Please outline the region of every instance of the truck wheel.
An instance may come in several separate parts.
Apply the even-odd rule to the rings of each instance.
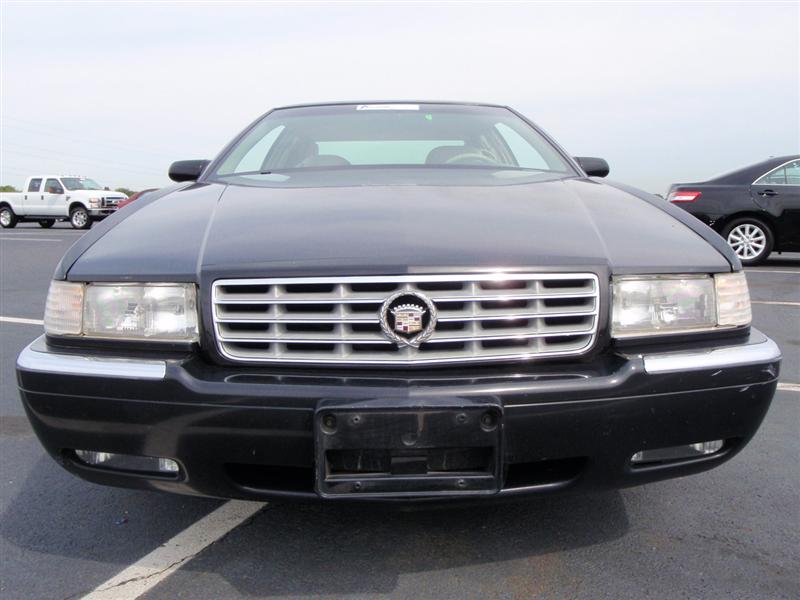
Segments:
[[[42,219],[38,221],[39,226],[46,229],[50,228],[54,225],[55,221],[55,219]]]
[[[770,227],[762,221],[753,217],[744,217],[732,220],[722,231],[723,236],[739,258],[743,265],[756,265],[767,259],[773,249],[774,239]]]
[[[70,211],[70,222],[73,228],[78,229],[88,229],[91,225],[91,220],[87,210],[82,206],[77,206]]]
[[[11,208],[7,206],[0,207],[0,225],[3,228],[14,228],[18,221],[17,217],[11,209]]]

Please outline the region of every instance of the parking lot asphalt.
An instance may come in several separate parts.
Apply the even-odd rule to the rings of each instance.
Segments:
[[[760,600],[800,597],[800,385],[800,340],[800,254],[776,255],[762,266],[748,270],[755,326],[776,340],[783,352],[782,385],[757,436],[741,454],[719,468],[699,475],[604,494],[560,496],[492,506],[402,511],[383,508],[271,503],[248,510],[233,529],[191,549],[226,502],[102,487],[76,480],[46,456],[28,425],[17,394],[14,367],[17,352],[43,331],[40,324],[48,282],[61,255],[81,234],[61,224],[47,231],[28,224],[0,232],[0,599],[78,599],[117,576],[146,583],[132,592],[129,585],[111,589],[104,597],[158,599],[296,598],[305,597],[346,598],[756,598]]]

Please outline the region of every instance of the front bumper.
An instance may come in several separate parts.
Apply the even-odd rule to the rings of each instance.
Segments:
[[[111,207],[96,208],[92,208],[88,210],[90,216],[94,219],[101,219],[112,214],[117,210],[117,206],[109,206]]]
[[[502,438],[497,489],[483,497],[507,497],[570,490],[622,487],[703,471],[722,463],[743,448],[756,431],[768,409],[777,384],[781,354],[774,342],[754,329],[746,339],[717,346],[663,353],[611,354],[586,363],[531,364],[458,371],[333,373],[261,367],[236,368],[210,365],[194,354],[119,358],[111,354],[90,356],[48,346],[43,336],[27,347],[18,357],[17,376],[23,403],[36,433],[49,453],[66,469],[97,483],[198,495],[252,499],[319,497],[315,485],[315,417],[318,407],[332,405],[348,410],[367,410],[376,405],[411,411],[474,405],[492,406],[502,413]],[[178,475],[142,475],[90,466],[77,459],[75,449],[169,458],[181,465]],[[638,466],[630,464],[633,453],[701,442],[724,439],[723,449],[709,456]],[[442,492],[419,500],[459,494]],[[384,500],[399,499],[389,493]]]

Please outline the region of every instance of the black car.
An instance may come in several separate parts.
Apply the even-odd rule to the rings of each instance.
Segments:
[[[675,184],[669,189],[668,200],[686,210],[717,231],[731,246],[743,264],[748,265],[758,264],[767,259],[771,252],[800,251],[800,156],[794,155],[769,159],[701,183]]]
[[[44,336],[22,351],[17,362],[19,387],[29,419],[48,452],[67,469],[88,480],[106,484],[218,497],[413,500],[510,497],[634,485],[710,469],[737,454],[753,436],[767,411],[777,384],[781,353],[774,343],[751,326],[750,301],[740,262],[723,240],[699,221],[663,200],[624,185],[602,181],[609,168],[602,159],[572,158],[532,123],[505,106],[448,103],[397,102],[298,106],[275,109],[249,126],[215,160],[175,162],[169,174],[179,184],[150,194],[96,226],[69,250],[57,269],[48,295]]]

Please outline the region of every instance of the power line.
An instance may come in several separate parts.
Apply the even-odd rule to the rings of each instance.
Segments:
[[[81,140],[86,139],[84,130],[68,128],[59,125],[55,126],[42,124],[41,122],[24,119],[3,114],[2,118],[6,120],[16,121],[26,127],[31,128],[35,128],[45,133],[49,133],[53,130],[68,134],[75,134],[79,135]],[[145,150],[142,148],[134,147],[130,145],[129,141],[125,141],[101,137],[93,136],[95,140],[107,144],[119,146],[126,148],[155,153],[156,154],[164,154],[151,149]]]
[[[140,175],[144,173],[152,176],[157,173],[162,174],[155,169],[142,169],[134,167],[127,167],[122,163],[99,162],[99,161],[76,159],[66,159],[70,162],[76,162],[91,165],[95,165],[107,169],[113,169],[133,172]],[[52,160],[56,160],[58,157],[32,153],[24,152],[16,150],[2,150],[5,152],[29,157]]]
[[[136,147],[127,145],[115,144],[94,140],[90,137],[83,135],[79,138],[41,129],[11,124],[6,124],[2,126],[30,133],[34,133],[50,137],[55,137],[78,143],[84,144],[88,142],[94,145],[104,146],[109,148],[113,148],[117,150],[122,149],[139,153],[150,154],[154,156],[160,155],[166,157],[166,154],[143,149]]]
[[[19,176],[27,177],[31,174],[21,169],[11,168],[3,166],[4,167],[0,167],[0,174],[4,175],[8,172],[15,173]]]
[[[84,155],[66,153],[48,148],[44,148],[23,144],[6,142],[3,146],[13,146],[35,151],[40,152],[52,152],[60,157],[95,160],[93,157]],[[156,167],[126,162],[123,164],[149,171],[157,170]],[[98,162],[110,162],[102,160]]]

